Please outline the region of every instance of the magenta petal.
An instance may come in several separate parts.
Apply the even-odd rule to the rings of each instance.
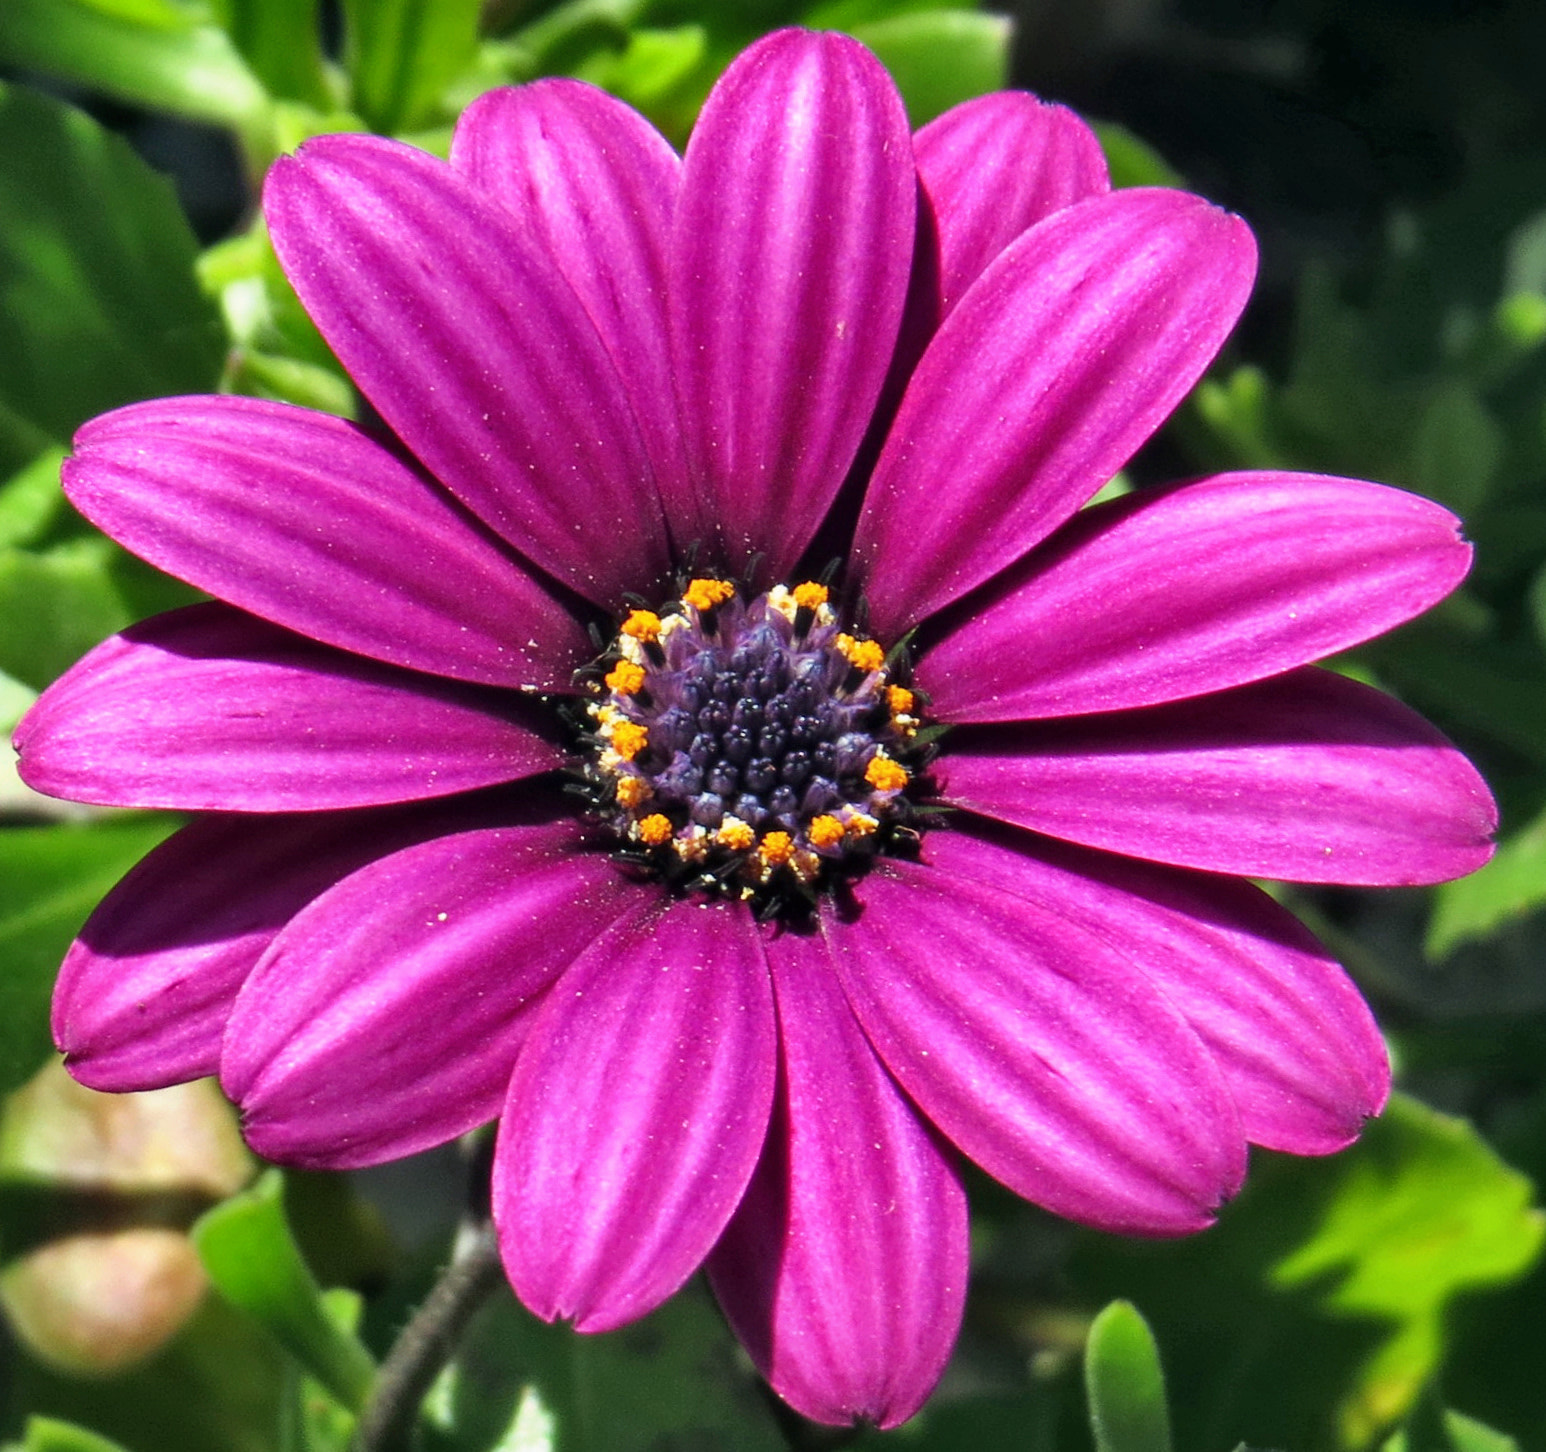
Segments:
[[[1258,680],[1361,643],[1426,610],[1460,584],[1472,555],[1452,514],[1425,499],[1379,485],[1314,475],[1259,473],[1224,476],[1155,493],[1142,493],[1082,513],[1042,550],[1009,573],[919,660],[918,679],[932,694],[931,711],[940,719],[979,722],[1086,714],[1176,700]]]
[[[917,167],[938,223],[942,316],[949,313],[971,284],[1022,231],[1060,209],[1110,190],[1107,166],[1098,138],[1078,116],[1064,107],[1046,103],[1025,92],[996,92],[959,104],[920,129],[913,140]]]
[[[266,817],[218,816],[197,821],[162,844],[134,867],[93,913],[64,960],[53,997],[53,1034],[75,1078],[93,1088],[116,1092],[154,1088],[216,1073],[226,1021],[238,989],[277,932],[307,903],[352,871],[403,844],[450,829],[467,811],[457,804],[435,803],[413,808]]]
[[[153,401],[104,415],[83,427],[63,471],[66,491],[83,514],[139,556],[236,606],[331,645],[393,664],[474,681],[567,690],[573,670],[595,652],[571,609],[431,482],[351,424],[307,410],[245,398],[213,397]]]
[[[576,822],[464,832],[407,848],[361,869],[315,900],[279,934],[237,997],[225,1038],[220,1074],[227,1093],[242,1109],[244,1134],[258,1153],[282,1162],[337,1169],[374,1164],[439,1144],[497,1116],[536,1002],[597,931],[622,914],[638,893],[603,856],[580,852]]]
[[[21,775],[38,792],[103,805],[246,812],[315,811],[445,796],[550,770],[563,764],[563,752],[537,734],[538,711],[514,693],[432,679],[324,647],[222,605],[207,604],[156,616],[103,643],[46,690],[15,732]]]
[[[1245,1174],[1245,1141],[1232,1099],[1215,1062],[1195,1033],[1120,950],[1058,909],[1020,899],[935,866],[893,860],[873,870],[855,890],[861,905],[856,919],[822,914],[834,962],[860,1023],[886,1065],[921,1110],[972,1159],[1020,1195],[1070,1219],[1118,1233],[1172,1235],[1204,1229]]]
[[[920,360],[874,474],[856,535],[856,551],[876,635],[892,639],[1017,560],[1087,501],[1122,466],[1188,392],[1214,356],[1244,306],[1254,274],[1255,246],[1243,222],[1186,193],[1134,188],[1085,201],[1059,212],[1023,233],[970,288]]]
[[[700,536],[722,567],[737,571],[758,552],[769,578],[785,578],[808,543],[840,486],[866,429],[896,343],[912,257],[917,186],[905,113],[894,85],[871,53],[844,35],[785,30],[754,44],[732,64],[709,97],[688,146],[674,242],[670,303],[688,449],[700,483]]]
[[[951,752],[938,769],[947,801],[1058,838],[1158,862],[1246,876],[1355,885],[1411,885],[1449,880],[1474,870],[1490,857],[1497,811],[1476,769],[1437,731],[1393,698],[1327,671],[1307,667],[1278,678],[1203,698],[1099,717],[966,728],[951,737]]]
[[[590,85],[567,79],[544,79],[525,86],[487,91],[464,112],[457,124],[451,154],[452,165],[515,214],[523,229],[534,235],[582,301],[622,376],[671,518],[692,525],[695,507],[685,466],[670,352],[665,292],[672,221],[682,164],[668,142],[637,111]]]
[[[740,903],[707,906],[682,901],[642,912],[594,940],[541,1005],[516,1066],[499,1132],[494,1175],[494,1211],[505,1265],[520,1299],[544,1319],[572,1318],[581,1330],[606,1330],[645,1314],[679,1287],[708,1254],[745,1190],[766,1134],[774,1083],[776,1036],[769,975],[751,916]]]
[[[335,134],[316,138],[272,167],[264,189],[265,215],[286,274],[324,336],[383,419],[433,475],[528,558],[600,605],[615,606],[624,591],[668,573],[664,526],[632,409],[611,357],[579,298],[513,216],[447,165],[408,146],[375,137]]]
[[[768,1143],[745,1197],[709,1262],[710,1279],[732,1327],[776,1392],[803,1415],[839,1425],[860,1420],[891,1428],[919,1409],[945,1366],[960,1322],[968,1273],[966,1201],[954,1170],[874,1055],[845,1000],[823,941],[786,933],[768,946],[779,1012],[782,1082]]]
[[[929,836],[924,858],[942,871],[1038,904],[1108,940],[1183,1015],[1220,1067],[1240,1113],[1246,1138],[1265,1147],[1298,1154],[1324,1154],[1345,1146],[1386,1102],[1390,1075],[1384,1044],[1372,1015],[1349,978],[1294,917],[1249,883],[1153,866],[1015,833],[985,838],[963,832],[940,832]]]

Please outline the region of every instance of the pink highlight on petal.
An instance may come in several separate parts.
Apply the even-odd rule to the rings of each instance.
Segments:
[[[776,1035],[771,987],[754,925],[740,904],[658,903],[641,894],[629,919],[596,938],[560,980],[538,1012],[516,1065],[500,1126],[494,1173],[494,1212],[505,1266],[521,1301],[544,1319],[570,1318],[581,1331],[604,1331],[642,1316],[674,1292],[707,1256],[743,1194],[764,1143],[773,1095]]]
[[[1444,881],[1473,871],[1491,857],[1497,810],[1481,776],[1438,730],[1388,696],[1328,671],[1308,668],[1268,681],[1193,700],[1106,716],[983,727],[961,732],[940,772],[946,801],[1068,841],[1154,861],[1243,876],[1353,885],[1415,885]]]
[[[1264,472],[1225,475],[1160,491],[1146,491],[1085,511],[951,619],[919,658],[918,675],[940,720],[979,722],[1076,715],[1155,704],[1245,684],[1350,648],[1417,616],[1458,587],[1472,558],[1453,514],[1428,500],[1385,486],[1316,475]]]
[[[699,538],[718,565],[735,573],[756,555],[769,582],[787,577],[826,513],[864,436],[896,343],[912,256],[917,185],[905,112],[891,79],[867,49],[840,34],[781,31],[752,45],[726,72],[706,102],[687,149],[673,244],[670,302],[676,365],[688,450],[700,487]]]
[[[941,328],[918,364],[870,483],[855,538],[856,563],[876,634],[891,640],[1022,557],[1074,513],[1121,467],[1185,396],[1215,355],[1244,306],[1255,272],[1255,244],[1243,222],[1185,193],[1134,188],[1094,198],[1057,212],[1023,234],[983,273]]]
[[[21,776],[37,791],[103,805],[243,812],[319,811],[440,797],[541,773],[563,765],[563,752],[540,734],[553,728],[518,696],[430,678],[341,653],[221,605],[210,603],[156,616],[101,644],[46,691],[15,733]]]
[[[943,1370],[959,1327],[968,1272],[966,1200],[955,1173],[936,1141],[879,1062],[847,1005],[822,938],[785,932],[767,943],[780,1019],[781,1087],[767,1146],[744,1199],[709,1262],[710,1280],[730,1322],[775,1391],[805,1416],[827,1423],[866,1421],[887,1429],[904,1421],[922,1405]]]
[[[920,179],[931,203],[939,237],[941,319],[952,310],[974,281],[1021,232],[1058,210],[1110,190],[1105,156],[1095,135],[1073,112],[1023,92],[999,92],[978,97],[956,106],[918,130],[913,141]]]
[[[578,854],[578,823],[559,822],[449,834],[386,856],[345,878],[306,907],[276,937],[243,986],[231,1013],[221,1063],[222,1086],[242,1110],[244,1133],[257,1152],[287,1163],[339,1170],[384,1162],[445,1142],[497,1116],[515,1060],[544,994],[594,936],[630,909],[636,898],[605,858]]]

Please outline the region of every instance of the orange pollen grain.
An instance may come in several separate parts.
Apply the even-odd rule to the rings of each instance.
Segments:
[[[723,846],[734,851],[744,851],[750,848],[756,840],[753,828],[747,823],[738,820],[725,823],[716,833],[717,841]]]
[[[869,640],[861,640],[849,634],[839,634],[835,643],[839,651],[856,669],[866,672],[878,671],[884,666],[885,652],[877,642]]]
[[[651,846],[659,846],[670,839],[673,832],[672,823],[668,817],[660,813],[654,813],[642,819],[638,824],[638,834],[641,840]]]
[[[890,710],[895,715],[905,715],[911,713],[915,702],[915,697],[913,692],[904,687],[892,685],[887,688],[887,699]]]
[[[611,728],[610,743],[619,758],[626,761],[631,761],[644,749],[648,742],[648,731],[643,725],[623,719]]]
[[[652,790],[646,781],[639,777],[623,777],[616,782],[615,793],[618,804],[626,810],[630,810],[640,805],[652,795]]]
[[[789,833],[781,831],[768,832],[760,844],[759,854],[764,862],[770,866],[775,867],[788,864],[794,856],[794,842]]]
[[[812,845],[818,849],[835,847],[841,842],[845,834],[844,823],[834,816],[823,814],[812,819],[807,830],[808,837]]]
[[[639,691],[645,683],[646,673],[642,667],[630,661],[620,659],[605,678],[605,684],[611,691],[624,695],[630,695]]]
[[[814,610],[827,603],[829,596],[828,587],[815,582],[804,582],[795,586],[792,595],[796,605],[802,608]]]
[[[660,617],[652,611],[637,609],[631,612],[621,627],[621,633],[642,642],[653,641],[659,637],[662,625]]]
[[[724,603],[734,595],[735,587],[729,582],[715,579],[704,578],[691,580],[681,599],[684,603],[699,611],[710,610]]]
[[[897,791],[904,787],[909,779],[906,769],[889,758],[877,755],[871,759],[865,770],[865,779],[873,787],[880,791]]]

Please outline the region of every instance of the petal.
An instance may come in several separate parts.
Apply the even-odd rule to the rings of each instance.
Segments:
[[[665,576],[669,566],[658,502],[624,385],[581,301],[512,215],[447,165],[406,145],[375,137],[335,134],[314,139],[270,169],[264,191],[264,210],[283,269],[323,335],[381,417],[431,473],[525,556],[600,605],[617,606],[624,591]]]
[[[514,213],[523,229],[535,237],[582,301],[622,377],[672,520],[691,526],[694,516],[693,497],[684,459],[670,351],[665,294],[672,220],[681,174],[681,161],[664,137],[635,110],[589,84],[562,78],[485,92],[462,114],[455,131],[450,158],[455,169]]]
[[[894,85],[872,54],[846,36],[785,30],[756,43],[731,65],[707,100],[688,147],[674,239],[670,307],[688,450],[700,479],[700,535],[720,567],[736,572],[758,553],[769,578],[784,579],[821,522],[863,438],[896,342],[912,256],[917,187],[906,117]]]
[[[1223,476],[1158,492],[1145,492],[1082,512],[1050,543],[992,586],[989,598],[922,653],[917,670],[936,718],[961,721],[995,721],[1084,714],[1170,701],[1259,680],[1361,643],[1421,613],[1456,588],[1469,567],[1471,550],[1458,536],[1459,521],[1435,503],[1380,485],[1313,475],[1261,473]]]
[[[823,913],[823,925],[838,973],[859,1020],[882,1059],[920,1109],[971,1158],[1017,1193],[1058,1214],[1111,1232],[1155,1235],[1189,1234],[1210,1224],[1220,1203],[1237,1189],[1245,1169],[1245,1142],[1231,1097],[1214,1061],[1194,1032],[1121,952],[1053,907],[1016,899],[935,866],[892,860],[871,871],[858,888],[856,914]]]
[[[1346,1146],[1386,1101],[1390,1075],[1383,1040],[1368,1008],[1348,977],[1292,915],[1251,884],[1163,868],[1030,837],[990,829],[932,833],[924,852],[930,864],[946,873],[1054,910],[1109,942],[1178,1010],[1196,1032],[1224,1074],[1250,1142],[1296,1154],[1324,1154]]]
[[[1440,733],[1393,698],[1330,672],[1307,667],[1278,678],[1207,697],[1100,717],[967,728],[951,736],[949,754],[936,771],[948,802],[1069,841],[1159,862],[1253,877],[1354,885],[1413,885],[1447,880],[1470,872],[1490,858],[1497,811],[1480,775]]]
[[[63,962],[53,998],[52,1031],[74,1077],[91,1088],[115,1092],[149,1089],[215,1074],[228,1015],[240,986],[279,930],[311,900],[356,869],[403,844],[453,829],[468,813],[461,803],[437,803],[407,808],[266,817],[219,816],[200,819],[163,843],[133,868],[93,912]]]
[[[623,913],[639,894],[603,855],[581,851],[576,821],[461,832],[408,848],[366,866],[319,897],[279,934],[238,995],[226,1034],[220,1073],[225,1091],[242,1109],[244,1134],[257,1152],[280,1162],[339,1169],[379,1163],[442,1143],[497,1116],[536,1002],[594,935]]]
[[[426,478],[353,425],[309,410],[247,398],[212,397],[154,401],[115,411],[84,426],[64,467],[65,492],[88,519],[147,561],[253,614],[339,648],[417,670],[490,684],[568,689],[573,670],[595,653],[571,607]]]
[[[774,1390],[804,1416],[835,1425],[864,1420],[885,1428],[902,1423],[921,1406],[941,1374],[959,1328],[968,1273],[966,1199],[954,1170],[878,1061],[848,1007],[822,940],[787,933],[768,945],[780,1021],[782,1085],[768,1144],[742,1203],[709,1262],[709,1275],[726,1316]]]
[[[499,1134],[494,1175],[494,1213],[506,1269],[522,1302],[544,1319],[571,1318],[582,1332],[610,1329],[647,1313],[681,1285],[710,1251],[745,1190],[767,1132],[774,1082],[776,1034],[768,973],[751,916],[740,903],[707,906],[682,901],[642,912],[593,941],[540,1008],[519,1056]]]
[[[871,482],[856,537],[856,553],[876,635],[891,639],[1017,560],[1085,503],[1128,459],[1184,397],[1212,359],[1244,306],[1254,273],[1255,247],[1245,223],[1188,194],[1157,189],[1129,189],[1083,202],[1056,213],[1020,236],[976,282],[941,328],[916,370]]]
[[[217,603],[158,615],[101,644],[47,690],[16,730],[20,772],[29,785],[46,794],[103,805],[246,812],[315,811],[445,796],[546,771],[563,764],[563,753],[536,733],[547,726],[537,707],[513,693],[442,681],[339,653]]]
[[[917,168],[937,221],[940,250],[942,316],[949,312],[981,273],[1023,230],[1071,204],[1109,192],[1107,165],[1098,138],[1082,120],[1065,107],[1043,102],[1028,93],[1007,91],[980,96],[956,106],[921,128],[913,139]]]

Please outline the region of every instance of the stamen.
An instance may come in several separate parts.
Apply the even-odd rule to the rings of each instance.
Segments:
[[[612,749],[622,761],[632,761],[648,745],[649,735],[646,727],[627,720],[619,720],[612,725],[609,733]]]
[[[889,758],[877,754],[868,764],[865,770],[865,780],[880,792],[899,791],[905,787],[909,779],[909,775],[905,768]]]
[[[835,847],[841,843],[845,835],[844,823],[836,817],[828,814],[823,814],[814,818],[807,829],[807,835],[812,845],[819,849],[827,849]]]
[[[620,695],[632,695],[640,691],[644,684],[646,677],[645,670],[639,665],[627,660],[622,660],[617,663],[605,678],[605,684],[611,690]]]
[[[651,846],[660,846],[671,838],[673,829],[670,819],[663,814],[653,813],[639,821],[637,828],[639,839]]]

